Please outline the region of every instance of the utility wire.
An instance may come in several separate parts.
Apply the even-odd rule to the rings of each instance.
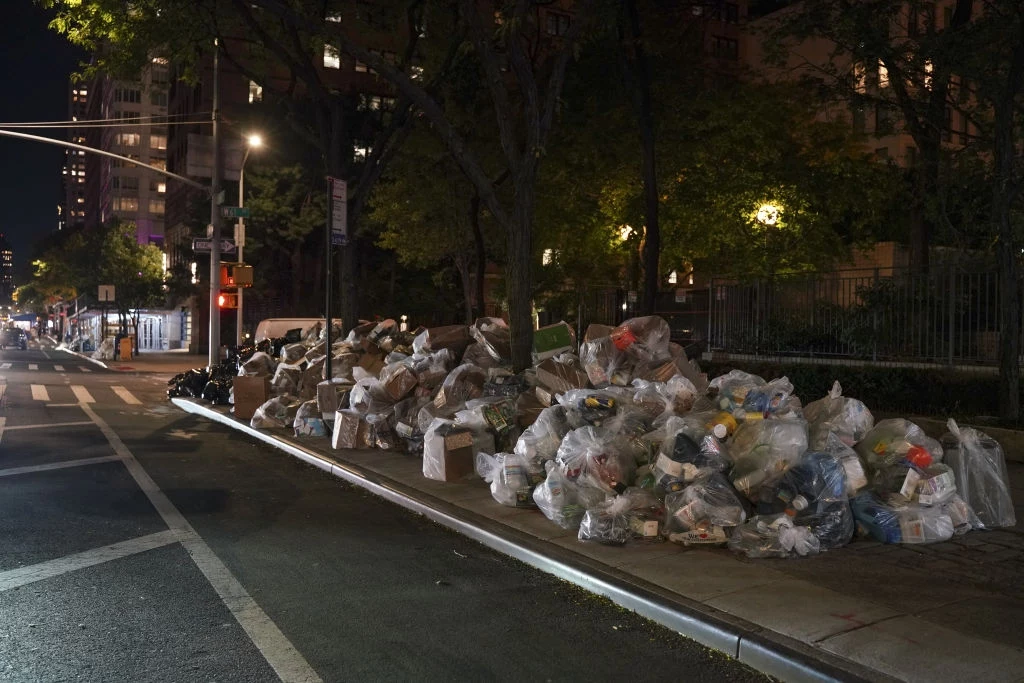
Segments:
[[[50,121],[36,121],[0,123],[0,127],[6,128],[19,127],[82,127],[92,124],[107,124],[119,121],[140,121],[164,123],[174,118],[197,117],[207,117],[199,122],[209,123],[210,112],[196,112],[189,114],[179,114],[134,116],[129,119],[102,119],[80,120]],[[169,119],[166,121],[158,121],[158,119]]]

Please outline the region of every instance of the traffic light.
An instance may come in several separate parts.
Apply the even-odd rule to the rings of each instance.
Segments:
[[[220,292],[218,299],[218,306],[222,309],[238,309],[238,294],[231,292]]]

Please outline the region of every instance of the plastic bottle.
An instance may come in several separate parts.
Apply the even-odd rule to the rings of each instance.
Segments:
[[[884,543],[900,543],[902,539],[901,526],[899,517],[894,509],[884,504],[872,492],[863,492],[851,501],[854,516],[859,528],[865,533],[875,540]]]
[[[735,431],[738,425],[734,416],[730,413],[723,410],[715,415],[705,426],[720,438],[726,438],[719,435],[721,431],[716,428],[720,425],[723,426],[727,436],[732,435]]]

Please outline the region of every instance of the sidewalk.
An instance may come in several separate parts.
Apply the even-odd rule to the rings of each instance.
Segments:
[[[289,430],[257,430],[232,416],[228,408],[193,399],[176,398],[171,401],[184,410],[227,425],[513,557],[601,595],[768,674],[787,681],[837,680],[968,681],[1024,681],[1024,631],[1012,626],[1024,619],[1024,468],[1024,454],[1016,453],[1008,465],[1019,524],[1015,529],[970,533],[938,545],[887,545],[861,540],[817,556],[788,560],[751,560],[723,548],[691,549],[668,543],[612,547],[581,541],[545,518],[539,511],[500,506],[482,480],[447,484],[423,478],[420,458],[385,450],[331,450],[328,438],[294,438]]]

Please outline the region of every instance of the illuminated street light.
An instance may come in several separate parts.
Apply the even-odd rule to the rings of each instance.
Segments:
[[[257,134],[250,134],[246,139],[246,147],[239,170],[238,205],[240,209],[244,207],[244,171],[245,165],[251,151],[262,147],[263,143],[261,136]],[[236,346],[243,344],[243,293],[244,287],[239,286],[237,292]],[[239,262],[244,264],[243,251],[245,240],[245,229],[244,218],[239,214],[236,225],[236,234],[237,256]]]

